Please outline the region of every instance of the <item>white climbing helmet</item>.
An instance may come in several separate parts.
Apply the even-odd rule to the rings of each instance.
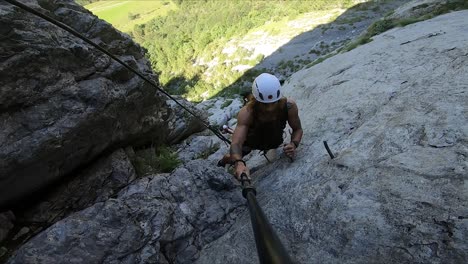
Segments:
[[[264,103],[272,103],[278,101],[282,97],[280,89],[281,85],[277,77],[273,75],[267,73],[263,73],[256,77],[252,86],[252,93],[257,101]]]

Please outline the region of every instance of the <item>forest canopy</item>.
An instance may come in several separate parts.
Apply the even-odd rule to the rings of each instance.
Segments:
[[[245,76],[243,70],[232,70],[237,65],[251,68],[263,60],[263,56],[245,48],[239,47],[230,55],[222,51],[232,38],[240,38],[249,32],[269,23],[273,25],[275,22],[292,20],[303,14],[316,11],[351,7],[355,1],[351,0],[316,0],[312,1],[300,0],[281,1],[277,0],[264,1],[230,0],[203,0],[198,1],[182,0],[171,1],[165,0],[162,8],[172,6],[173,8],[167,9],[163,15],[155,16],[147,22],[140,24],[136,24],[129,34],[146,49],[154,71],[158,73],[160,82],[171,94],[180,94],[186,96],[189,100],[198,101],[226,91],[225,87],[230,87],[228,93],[237,93],[240,87],[231,87],[233,83],[241,78],[249,79],[253,76]],[[98,5],[108,5],[113,2],[126,2],[126,9],[131,4],[137,9],[138,5],[142,5],[143,1],[112,1],[108,2],[102,1]],[[129,13],[127,18],[134,22],[141,14]],[[81,4],[88,4],[96,0],[77,0]],[[281,32],[282,28],[270,28],[270,33]],[[122,10],[110,10],[117,14]]]
[[[241,74],[233,71],[228,65],[218,65],[210,78],[202,75],[206,70],[206,65],[196,65],[197,60],[211,61],[216,56],[226,60],[221,53],[222,48],[231,38],[244,35],[250,30],[262,25],[269,21],[280,20],[286,18],[292,19],[303,13],[320,10],[326,10],[334,8],[349,8],[354,1],[333,0],[305,1],[247,1],[243,0],[231,1],[208,0],[204,1],[184,1],[175,1],[179,8],[171,12],[166,16],[157,18],[146,24],[135,26],[132,34],[136,40],[146,48],[153,67],[159,74],[161,83],[173,94],[192,94],[191,98],[197,100],[199,95],[207,91],[211,94],[219,92],[234,81],[239,78]],[[254,58],[250,63],[255,65],[261,58]],[[237,52],[248,53],[241,49]]]

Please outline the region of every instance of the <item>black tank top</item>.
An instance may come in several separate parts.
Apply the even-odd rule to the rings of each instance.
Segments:
[[[264,150],[275,149],[283,143],[283,131],[286,125],[288,118],[288,114],[287,99],[283,97],[280,102],[280,110],[276,113],[279,113],[278,117],[272,120],[262,120],[257,109],[256,105],[254,105],[253,114],[253,122],[249,127],[246,140],[243,145],[247,146],[253,149]]]

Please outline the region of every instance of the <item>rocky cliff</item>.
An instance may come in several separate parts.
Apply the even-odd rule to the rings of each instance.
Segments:
[[[297,99],[305,135],[296,161],[292,163],[282,160],[256,171],[258,196],[260,202],[286,246],[299,263],[465,263],[468,259],[468,132],[468,11],[460,11],[440,16],[430,20],[391,30],[373,38],[372,42],[346,53],[335,56],[318,65],[294,74],[285,85],[285,94]],[[255,248],[249,224],[249,218],[246,211],[224,236],[205,247],[196,263],[257,263]],[[322,144],[325,139],[338,157],[331,160]]]
[[[46,21],[21,10],[5,2],[0,2],[0,32],[2,40],[0,44],[0,120],[2,127],[0,134],[0,206],[4,207],[13,201],[40,189],[88,164],[102,154],[126,145],[161,144],[194,132],[198,127],[183,130],[188,126],[182,126],[177,135],[172,135],[170,124],[174,125],[176,118],[163,95],[119,64],[81,40]],[[129,38],[72,1],[28,1],[28,5],[70,26],[155,81],[149,62],[144,56],[144,51]]]

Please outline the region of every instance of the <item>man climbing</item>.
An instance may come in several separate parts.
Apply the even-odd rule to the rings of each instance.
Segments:
[[[230,146],[230,153],[225,155],[217,164],[224,167],[227,164],[233,164],[235,168],[235,176],[238,180],[243,172],[249,177],[250,172],[242,158],[254,149],[265,151],[279,147],[283,142],[283,131],[287,122],[292,129],[291,142],[283,145],[283,150],[288,157],[294,158],[298,146],[301,140],[303,133],[296,103],[291,99],[283,97],[281,91],[281,85],[277,77],[267,73],[261,73],[254,81],[252,87],[252,93],[253,97],[239,112],[237,118],[237,124],[232,137],[232,142]]]

